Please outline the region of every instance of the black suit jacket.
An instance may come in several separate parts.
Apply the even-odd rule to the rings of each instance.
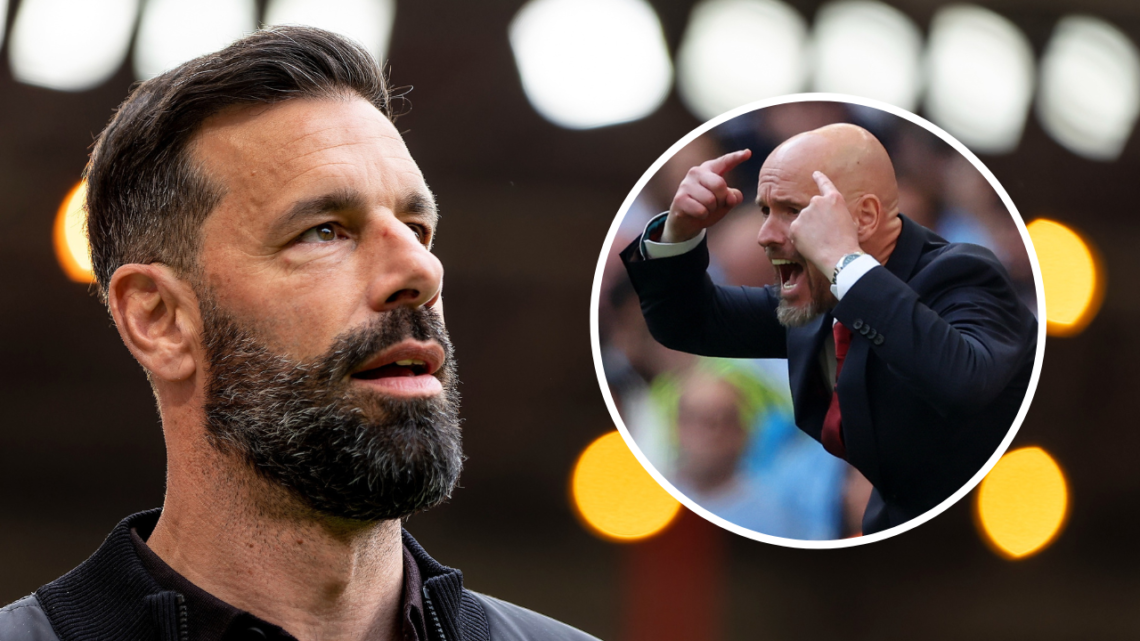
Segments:
[[[776,319],[778,288],[716,287],[706,274],[709,257],[706,243],[681,256],[644,260],[639,239],[621,252],[652,335],[666,347],[707,356],[787,359],[797,426],[819,441],[832,390],[819,358],[835,317],[855,334],[837,384],[846,457],[876,488],[862,520],[864,534],[896,526],[932,508],[965,484],[994,452],[1012,424],[1027,390],[1036,349],[1037,321],[1016,294],[1006,270],[989,250],[975,245],[951,243],[904,217],[898,242],[887,263],[864,274],[833,310],[798,328],[783,328]]]

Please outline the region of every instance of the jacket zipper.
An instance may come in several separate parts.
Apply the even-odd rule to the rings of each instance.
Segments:
[[[424,586],[422,590],[428,610],[430,614],[440,641],[446,641],[446,637],[442,629],[442,627],[431,599],[426,586]]]
[[[187,608],[184,596],[180,593],[176,593],[176,600],[178,608],[179,630],[178,628],[179,641],[189,641]]]

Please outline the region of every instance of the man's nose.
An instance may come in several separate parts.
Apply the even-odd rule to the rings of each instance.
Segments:
[[[378,311],[386,311],[399,307],[417,307],[436,304],[442,288],[443,268],[438,258],[431,253],[412,229],[399,220],[392,219],[372,230],[368,266],[370,277],[369,304]]]
[[[768,215],[764,220],[757,237],[758,244],[765,249],[784,244],[786,240],[786,230],[777,219],[775,215]]]

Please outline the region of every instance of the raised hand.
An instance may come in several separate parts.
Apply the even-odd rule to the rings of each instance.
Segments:
[[[811,198],[808,206],[801,210],[789,227],[789,236],[798,253],[813,264],[824,274],[830,278],[839,259],[848,254],[860,250],[858,230],[842,194],[825,174],[815,170],[813,177],[821,193]]]
[[[703,229],[715,224],[744,199],[741,190],[729,187],[723,176],[750,157],[752,151],[744,149],[710,160],[690,169],[681,183],[671,205],[660,241],[670,243],[682,242],[696,236]]]

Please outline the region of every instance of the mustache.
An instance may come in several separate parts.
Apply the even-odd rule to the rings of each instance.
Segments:
[[[441,317],[434,309],[423,307],[399,307],[378,317],[368,324],[345,332],[335,338],[331,347],[320,360],[318,368],[319,377],[331,383],[343,379],[378,353],[407,339],[436,342],[444,349],[444,360],[437,373],[446,375],[453,361],[453,349]]]

